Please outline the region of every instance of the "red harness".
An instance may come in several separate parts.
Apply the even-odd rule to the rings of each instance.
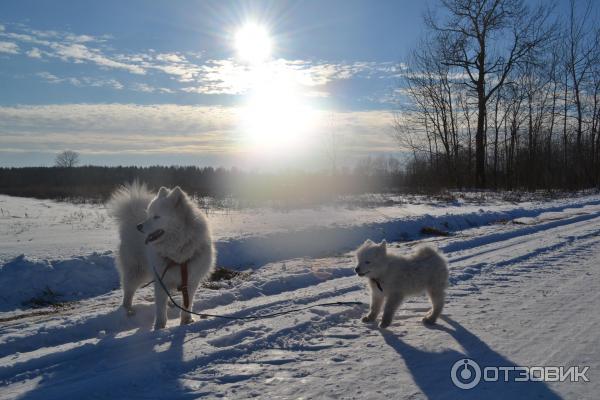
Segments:
[[[188,290],[188,260],[183,262],[184,263],[179,264],[169,258],[165,258],[168,262],[167,266],[163,272],[161,279],[162,280],[168,270],[172,267],[179,266],[181,274],[181,285],[177,287],[178,291],[182,292],[184,307],[187,311],[189,308],[190,302]]]

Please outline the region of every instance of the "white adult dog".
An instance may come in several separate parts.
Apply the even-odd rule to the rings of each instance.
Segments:
[[[408,256],[399,256],[387,254],[386,241],[377,244],[368,240],[357,249],[357,266],[354,271],[359,275],[369,278],[369,283],[371,294],[371,302],[369,314],[362,318],[363,322],[371,322],[376,320],[385,301],[382,319],[380,324],[380,328],[387,328],[391,323],[394,315],[403,300],[407,297],[427,292],[433,307],[424,318],[423,322],[432,324],[436,322],[443,308],[449,273],[446,260],[439,251],[429,246],[424,246],[417,249],[415,253]]]
[[[167,295],[155,276],[154,269],[159,273],[164,284],[171,291],[178,288],[190,299],[190,309],[193,302],[194,294],[199,284],[214,268],[216,254],[207,220],[184,192],[178,186],[171,190],[161,187],[155,197],[144,184],[135,183],[123,186],[114,192],[109,203],[112,214],[118,220],[120,240],[117,262],[123,293],[123,306],[129,315],[133,314],[132,303],[135,292],[140,286],[154,279],[155,302],[156,308],[154,329],[165,328],[167,321]],[[193,321],[191,313],[181,311],[181,324],[187,324]],[[187,271],[187,285],[182,282],[183,276],[181,269],[185,263]]]

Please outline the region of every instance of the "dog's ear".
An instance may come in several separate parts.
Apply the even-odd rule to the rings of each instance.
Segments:
[[[371,240],[371,239],[367,239],[364,243],[366,245],[371,245],[375,243]]]
[[[162,186],[159,190],[158,193],[158,197],[166,197],[169,192],[169,191],[166,187]]]
[[[381,251],[385,252],[387,247],[387,243],[385,239],[383,239],[381,243],[380,242],[379,247],[383,250]]]
[[[182,190],[179,186],[177,186],[168,194],[167,198],[172,201],[175,206],[179,205],[184,195],[183,191]]]

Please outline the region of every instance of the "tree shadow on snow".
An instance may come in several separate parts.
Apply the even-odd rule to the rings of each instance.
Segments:
[[[484,342],[457,322],[447,317],[442,317],[451,328],[439,324],[430,328],[449,333],[464,350],[464,353],[454,350],[447,350],[440,352],[431,352],[408,345],[390,331],[381,330],[385,342],[399,354],[404,361],[416,384],[428,399],[505,399],[509,398],[518,399],[560,399],[561,397],[549,388],[545,382],[538,381],[520,382],[514,382],[515,371],[509,373],[509,382],[503,382],[503,371],[499,372],[500,380],[496,382],[488,382],[481,379],[478,385],[471,389],[461,389],[454,385],[451,379],[451,369],[455,362],[467,358],[471,359],[479,364],[482,372],[485,366],[516,367],[515,363],[492,349]]]

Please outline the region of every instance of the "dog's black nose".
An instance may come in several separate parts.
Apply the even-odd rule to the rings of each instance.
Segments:
[[[138,231],[142,232],[143,227],[143,223],[142,225],[141,223],[136,226],[136,227]]]
[[[359,273],[359,268],[357,267],[354,269],[355,273]]]

